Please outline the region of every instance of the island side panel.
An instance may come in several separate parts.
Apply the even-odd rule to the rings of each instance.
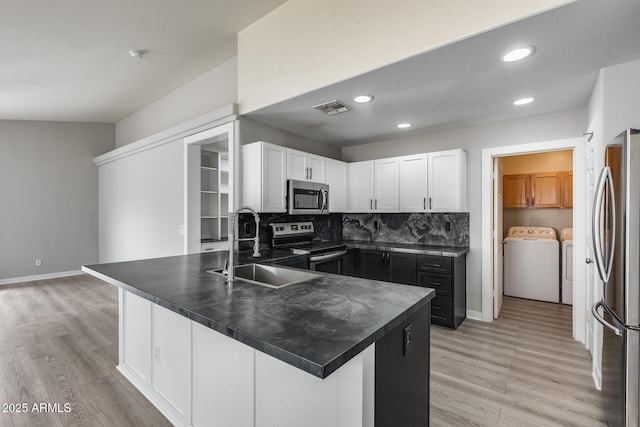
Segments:
[[[402,427],[429,426],[430,336],[430,302],[391,331],[376,343],[375,360],[375,427],[393,426]],[[410,340],[410,349],[405,343]]]
[[[373,411],[373,393],[368,392],[367,387],[373,382],[374,364],[370,362],[375,356],[375,343],[366,349],[323,380],[263,353],[255,352],[256,359],[255,370],[256,375],[255,394],[256,427],[324,427],[328,426],[343,427],[374,427],[372,418],[368,413]]]
[[[211,425],[242,427],[254,427],[254,368],[255,350],[237,341],[198,323],[192,321],[193,353],[193,410],[192,427],[205,427]]]

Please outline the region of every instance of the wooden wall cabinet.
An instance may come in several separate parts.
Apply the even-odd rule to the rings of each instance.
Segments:
[[[561,208],[573,208],[573,172],[560,172],[561,180]]]
[[[572,207],[572,176],[572,172],[546,172],[544,173],[505,175],[503,178],[503,208],[549,208]],[[564,178],[569,175],[571,178]]]

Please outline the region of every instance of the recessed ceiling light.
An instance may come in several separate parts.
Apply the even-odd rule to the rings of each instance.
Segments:
[[[532,46],[525,46],[527,47],[522,47],[514,49],[508,52],[502,57],[503,61],[508,62],[513,62],[521,60],[531,55],[535,52],[535,48]]]
[[[400,123],[396,125],[397,127],[398,128],[403,129],[408,128],[412,126],[410,123]]]
[[[513,104],[517,106],[525,105],[530,103],[534,101],[534,98],[532,97],[526,97],[514,101]]]
[[[371,95],[370,95],[364,94],[366,95],[360,95],[355,97],[354,100],[357,103],[366,103],[370,102],[375,98]]]

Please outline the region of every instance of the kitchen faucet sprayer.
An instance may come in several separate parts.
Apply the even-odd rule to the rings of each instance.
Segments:
[[[229,250],[228,265],[226,262],[225,264],[228,284],[230,284],[235,280],[234,259],[234,247],[236,242],[254,240],[253,257],[260,257],[261,255],[259,251],[259,225],[260,219],[258,214],[255,209],[249,206],[244,206],[235,210],[231,216],[228,230]],[[256,235],[252,238],[235,239],[235,227],[238,214],[244,211],[252,213],[255,221],[256,229]]]

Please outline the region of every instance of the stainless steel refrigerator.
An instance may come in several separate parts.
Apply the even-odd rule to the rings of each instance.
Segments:
[[[593,219],[593,242],[597,268],[604,285],[604,298],[592,307],[592,314],[603,326],[602,371],[602,390],[604,407],[610,427],[625,426],[639,426],[639,396],[640,292],[640,131],[630,129],[617,136],[605,149],[605,166],[601,172],[594,200]]]

